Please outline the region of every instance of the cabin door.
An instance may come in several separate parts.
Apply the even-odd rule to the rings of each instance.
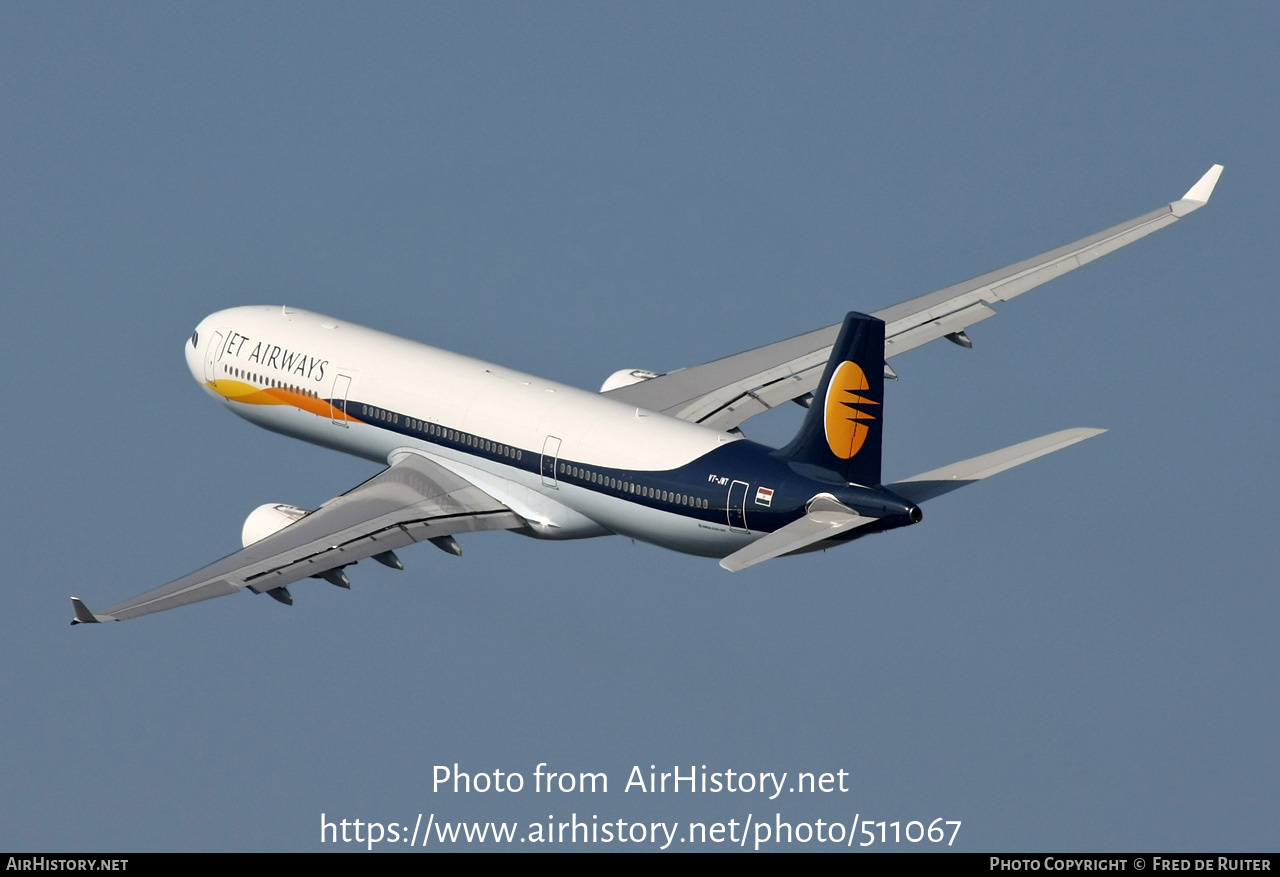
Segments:
[[[730,529],[736,532],[748,532],[745,520],[745,505],[748,486],[746,482],[734,480],[730,486],[728,495],[727,512],[728,522]]]
[[[558,489],[557,472],[558,457],[561,441],[558,437],[548,435],[545,439],[541,460],[541,469],[542,485]]]
[[[344,374],[338,374],[335,379],[332,393],[331,404],[332,411],[331,415],[333,423],[344,428],[348,428],[347,412],[348,396],[352,378]]]
[[[224,341],[224,332],[218,331],[213,334],[209,341],[206,349],[204,371],[206,382],[216,381],[216,364],[221,355]]]

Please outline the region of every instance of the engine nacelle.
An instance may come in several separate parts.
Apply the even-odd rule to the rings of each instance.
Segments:
[[[242,545],[246,547],[269,536],[309,514],[309,510],[286,504],[267,503],[254,509],[245,520],[242,530]]]
[[[658,373],[642,369],[622,369],[609,376],[603,384],[599,392],[603,393],[654,378],[659,376]]]

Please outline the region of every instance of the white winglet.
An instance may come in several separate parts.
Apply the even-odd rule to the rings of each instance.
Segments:
[[[1203,204],[1208,202],[1213,191],[1223,170],[1223,165],[1215,164],[1210,168],[1184,196],[1181,200],[1194,201]]]

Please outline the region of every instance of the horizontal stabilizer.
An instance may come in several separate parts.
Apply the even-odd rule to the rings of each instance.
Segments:
[[[921,474],[886,486],[892,492],[914,503],[920,503],[996,474],[1103,433],[1108,430],[1091,428],[1074,428],[1044,436]]]
[[[768,534],[721,560],[719,565],[727,570],[735,572],[781,555],[792,552],[867,524],[875,522],[878,518],[862,516],[826,494],[810,500],[807,515]]]

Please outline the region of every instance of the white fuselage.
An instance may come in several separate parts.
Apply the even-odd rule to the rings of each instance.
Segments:
[[[249,306],[220,311],[204,319],[185,348],[189,367],[197,381],[238,415],[268,429],[382,463],[406,452],[422,454],[470,481],[526,519],[531,534],[546,538],[579,538],[617,533],[692,554],[722,557],[759,536],[747,496],[758,487],[746,472],[719,471],[740,454],[715,454],[742,439],[634,407],[606,397],[328,317],[278,306]]]

